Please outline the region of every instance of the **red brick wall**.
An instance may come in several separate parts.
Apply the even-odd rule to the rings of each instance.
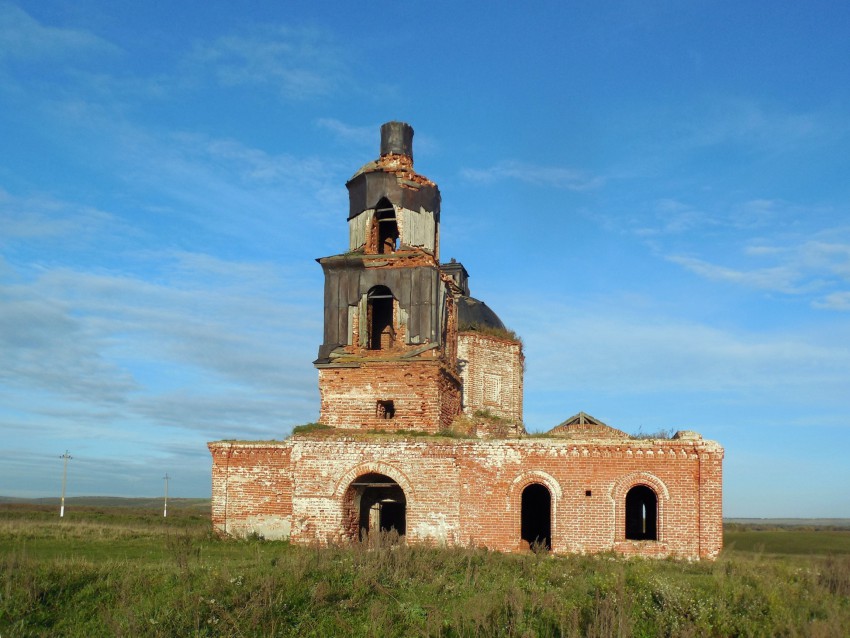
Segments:
[[[518,423],[522,422],[523,406],[523,362],[522,345],[518,342],[469,331],[458,334],[458,359],[465,362],[460,370],[463,381],[463,408],[465,413],[472,414],[479,410],[483,410]],[[493,389],[494,383],[498,386],[498,392],[494,393]]]
[[[552,549],[556,552],[594,552],[612,550],[627,554],[715,558],[722,547],[722,515],[720,506],[723,450],[716,443],[702,440],[622,441],[569,441],[543,438],[489,441],[373,434],[338,431],[315,435],[298,435],[282,443],[210,443],[213,454],[213,516],[215,528],[237,534],[250,533],[260,517],[267,528],[276,519],[295,542],[337,542],[352,535],[345,508],[346,493],[354,479],[371,472],[389,476],[403,488],[407,501],[407,541],[486,546],[503,552],[524,549],[520,537],[521,494],[529,483],[543,484],[552,496]],[[625,540],[625,494],[634,485],[648,485],[658,496],[658,541]]]
[[[253,442],[247,445],[234,442],[223,441],[208,444],[213,459],[212,474],[212,515],[214,530],[243,537],[255,533],[269,539],[289,537],[292,508],[292,486],[290,454],[292,448],[291,441],[268,444]]]
[[[321,402],[319,422],[335,427],[349,429],[408,430],[420,430],[434,433],[448,428],[460,409],[460,380],[437,361],[401,361],[373,362],[360,367],[332,367],[319,369],[319,383]],[[380,418],[376,411],[378,401],[393,401],[395,416],[391,419]]]

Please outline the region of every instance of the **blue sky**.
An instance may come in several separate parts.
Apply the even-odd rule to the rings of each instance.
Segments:
[[[442,193],[441,258],[458,258],[470,272],[473,295],[486,301],[526,342],[525,419],[529,431],[546,430],[581,410],[627,432],[692,429],[725,445],[725,515],[850,517],[850,37],[850,5],[844,2],[543,2],[501,7],[487,3],[313,3],[312,7],[263,2],[138,3],[122,0],[0,1],[0,429],[0,495],[58,496],[64,450],[70,450],[68,495],[157,495],[167,471],[174,496],[209,496],[211,467],[205,441],[226,438],[285,438],[292,426],[318,418],[317,374],[312,366],[322,334],[322,273],[313,259],[347,250],[347,178],[378,153],[380,123],[398,119],[413,125],[416,169],[438,183]]]

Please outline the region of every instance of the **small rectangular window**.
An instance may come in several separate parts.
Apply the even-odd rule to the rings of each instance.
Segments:
[[[376,407],[376,416],[381,419],[390,419],[394,418],[395,410],[393,400],[378,400]]]

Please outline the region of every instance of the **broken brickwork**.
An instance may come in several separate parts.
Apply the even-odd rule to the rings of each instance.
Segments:
[[[543,435],[528,436],[522,424],[524,355],[521,342],[486,304],[470,296],[468,272],[458,261],[439,262],[440,193],[435,183],[413,170],[412,127],[395,121],[382,126],[381,157],[358,170],[349,182],[349,251],[318,260],[325,274],[324,336],[316,361],[320,393],[319,425],[275,442],[223,441],[208,444],[212,457],[212,523],[218,532],[322,544],[356,541],[366,535],[394,529],[409,543],[480,546],[502,551],[526,551],[533,545],[556,552],[616,551],[628,555],[715,558],[722,547],[722,446],[685,430],[671,439],[638,440],[581,412]]]
[[[524,359],[520,342],[514,340],[470,331],[461,333],[458,338],[458,357],[463,383],[464,413],[472,415],[481,410],[518,424],[522,421],[523,374]]]

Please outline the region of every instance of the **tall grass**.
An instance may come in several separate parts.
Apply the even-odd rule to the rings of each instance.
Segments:
[[[36,519],[7,525],[0,511],[0,635],[5,636],[524,636],[844,636],[850,623],[850,555],[770,556],[764,553],[734,550],[712,563],[625,559],[612,555],[554,557],[544,553],[504,555],[473,548],[444,549],[405,545],[392,538],[374,538],[368,543],[322,548],[292,546],[285,542],[239,541],[212,537],[207,524],[170,526],[152,518],[146,527],[124,517],[103,533],[92,533],[90,521],[58,522]],[[130,537],[122,531],[126,523],[132,530]]]

